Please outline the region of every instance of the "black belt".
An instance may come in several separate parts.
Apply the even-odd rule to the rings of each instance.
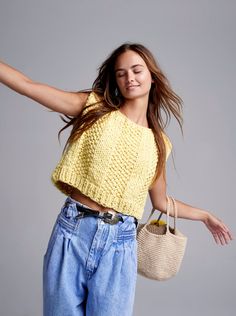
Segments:
[[[76,204],[76,205],[78,212],[82,212],[83,217],[89,216],[93,216],[101,218],[105,222],[113,225],[120,221],[124,222],[124,219],[113,211],[112,210],[110,211],[105,212],[93,210],[84,206],[82,206],[78,204]],[[80,214],[78,214],[77,217],[80,217]]]

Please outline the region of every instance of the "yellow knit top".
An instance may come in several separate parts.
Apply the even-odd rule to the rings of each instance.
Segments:
[[[100,118],[74,142],[68,146],[57,165],[53,171],[51,177],[52,183],[62,192],[67,195],[71,194],[73,188],[76,188],[91,199],[104,206],[113,209],[126,215],[134,216],[138,219],[142,218],[149,187],[154,176],[157,162],[157,148],[152,130],[135,123],[118,110],[106,114]],[[172,146],[168,137],[164,133],[163,136],[167,150],[166,161],[170,153]],[[98,95],[92,92],[89,95],[85,106],[98,100]]]

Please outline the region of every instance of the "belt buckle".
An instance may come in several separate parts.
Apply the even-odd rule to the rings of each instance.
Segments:
[[[114,211],[108,211],[103,215],[106,216],[108,215],[106,214],[112,215],[108,217],[104,217],[103,221],[107,223],[112,224],[112,225],[118,223],[120,219],[119,218]]]

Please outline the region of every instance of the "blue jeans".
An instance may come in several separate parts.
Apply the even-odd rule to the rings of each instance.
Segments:
[[[119,213],[123,218],[124,222],[120,221],[114,225],[104,222],[101,218],[93,217],[82,217],[82,213],[77,211],[76,204],[83,205],[79,202],[74,200],[68,196],[54,224],[43,261],[43,306],[44,316],[128,316],[132,315],[134,302],[137,274],[137,251],[136,228],[135,218],[130,216]]]

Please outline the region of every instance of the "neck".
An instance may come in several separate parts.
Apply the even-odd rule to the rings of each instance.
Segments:
[[[125,100],[124,104],[120,107],[120,111],[128,117],[128,118],[132,120],[136,123],[144,126],[148,126],[147,117],[148,98],[145,98],[145,101],[143,97],[142,98],[128,99]]]

